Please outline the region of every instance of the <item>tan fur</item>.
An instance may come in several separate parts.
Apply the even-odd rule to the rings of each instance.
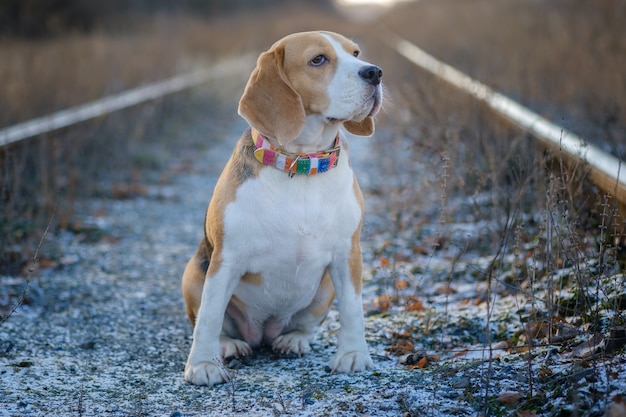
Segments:
[[[293,88],[283,68],[284,52],[283,45],[275,45],[271,50],[262,54],[257,61],[257,65],[249,80],[239,104],[239,113],[262,133],[267,136],[275,139],[282,145],[295,139],[303,130],[306,116],[301,97]]]
[[[329,98],[320,92],[325,90],[337,68],[336,53],[333,48],[329,46],[325,38],[318,36],[300,35],[282,42],[285,56],[282,64],[286,75],[293,88],[298,92],[302,99],[306,115],[323,113],[329,105]],[[331,64],[323,67],[323,71],[309,66],[302,66],[303,62],[307,62],[310,56],[320,53],[328,56]]]
[[[186,303],[187,314],[191,323],[195,325],[195,319],[200,305],[202,290],[206,276],[210,278],[218,271],[222,261],[221,251],[223,239],[223,216],[226,206],[235,199],[235,194],[239,185],[248,178],[255,177],[264,166],[257,163],[252,156],[254,149],[249,130],[239,140],[230,159],[224,169],[226,175],[221,175],[215,188],[212,200],[207,210],[205,221],[205,238],[201,242],[195,254],[188,262],[183,275],[183,293]],[[257,283],[261,276],[248,278]]]
[[[326,272],[323,277],[319,288],[315,298],[307,308],[308,311],[315,317],[321,317],[326,315],[335,297],[335,292],[330,275]]]
[[[361,209],[361,220],[357,228],[352,237],[352,252],[349,261],[349,265],[352,285],[354,286],[356,292],[360,294],[362,290],[362,254],[360,244],[360,233],[362,228],[364,209],[364,198],[359,186],[356,176],[354,176],[353,188]]]
[[[361,136],[370,136],[374,133],[375,129],[374,121],[372,117],[366,117],[363,121],[359,122],[351,121],[344,122],[344,126],[350,133]]]
[[[263,278],[261,274],[255,273],[248,273],[244,275],[243,275],[241,279],[241,281],[251,285],[260,286],[261,286],[263,282]]]

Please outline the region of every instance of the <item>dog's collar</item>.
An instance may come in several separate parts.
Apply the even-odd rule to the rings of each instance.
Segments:
[[[262,163],[286,172],[292,177],[296,174],[307,175],[313,175],[329,171],[337,165],[340,151],[340,143],[339,134],[335,139],[333,148],[313,153],[290,153],[275,147],[259,132],[255,129],[251,127],[251,136],[256,148],[254,155],[257,160]]]

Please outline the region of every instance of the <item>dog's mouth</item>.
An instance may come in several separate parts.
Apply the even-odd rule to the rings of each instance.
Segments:
[[[372,117],[378,114],[382,106],[382,99],[381,95],[377,89],[376,91],[372,97],[374,101],[372,107],[371,111],[369,112],[368,117]]]
[[[360,107],[360,111],[356,112],[352,119],[353,120],[360,121],[368,117],[372,117],[376,116],[379,112],[382,106],[382,95],[380,89],[376,89],[372,95],[364,101]]]
[[[378,114],[382,106],[383,101],[382,98],[382,92],[380,88],[377,88],[369,97],[365,98],[352,114],[346,117],[327,116],[326,120],[331,123],[352,121],[359,122],[363,120],[367,117],[373,117]]]

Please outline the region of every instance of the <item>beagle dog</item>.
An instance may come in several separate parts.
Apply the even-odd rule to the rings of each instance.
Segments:
[[[192,384],[209,386],[229,381],[229,374],[222,362],[223,358],[250,355],[253,347],[265,343],[281,353],[307,354],[313,333],[325,318],[336,295],[338,301],[340,329],[337,352],[329,363],[333,371],[347,373],[369,369],[373,366],[365,339],[361,288],[362,255],[359,241],[364,209],[363,197],[348,158],[347,144],[339,127],[357,135],[368,136],[374,132],[374,117],[380,109],[382,100],[381,69],[360,59],[358,45],[340,35],[330,32],[305,32],[286,36],[260,55],[240,101],[238,111],[250,126],[239,140],[216,185],[206,215],[204,226],[205,236],[184,270],[182,284],[188,317],[194,326],[193,341],[183,376]]]

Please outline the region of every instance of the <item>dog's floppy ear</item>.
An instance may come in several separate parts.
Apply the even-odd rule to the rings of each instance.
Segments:
[[[280,45],[275,45],[272,49],[261,54],[247,84],[242,97],[239,103],[238,112],[249,124],[270,138],[275,138],[281,146],[292,141],[303,131],[306,116],[303,103],[299,94],[294,90],[283,69],[284,48]]]
[[[363,120],[359,122],[353,121],[348,121],[344,122],[344,126],[346,130],[353,134],[360,136],[370,136],[374,133],[375,127],[373,118],[368,116]]]

